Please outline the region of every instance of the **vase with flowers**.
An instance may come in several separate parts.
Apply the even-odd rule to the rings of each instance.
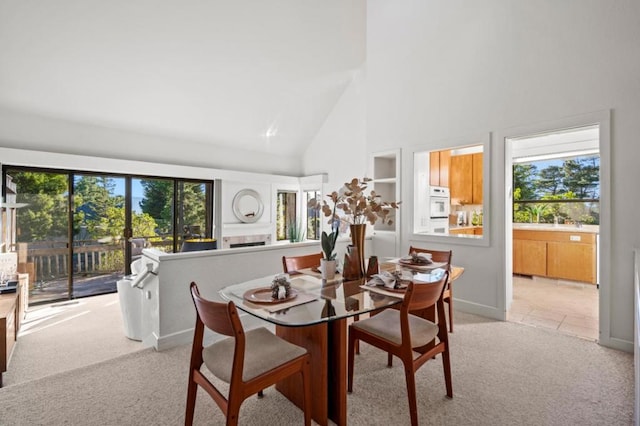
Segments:
[[[393,216],[392,211],[399,208],[401,201],[384,201],[381,196],[373,190],[367,191],[368,184],[372,179],[366,177],[361,179],[355,178],[345,184],[339,191],[334,191],[327,196],[333,203],[333,208],[325,201],[321,203],[314,199],[309,202],[310,207],[321,208],[324,215],[329,218],[329,222],[337,234],[336,221],[346,221],[350,226],[352,244],[357,248],[360,259],[360,269],[364,274],[364,240],[367,222],[373,225],[379,221],[385,224],[393,224]],[[343,217],[336,215],[336,208],[344,213]]]

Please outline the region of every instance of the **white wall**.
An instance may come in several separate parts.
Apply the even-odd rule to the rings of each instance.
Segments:
[[[640,113],[640,8],[634,0],[607,2],[595,0],[512,2],[507,0],[426,2],[418,0],[369,0],[367,7],[367,151],[373,152],[396,147],[411,149],[419,146],[428,149],[439,141],[488,132],[493,133],[490,179],[491,224],[490,247],[478,247],[450,243],[458,263],[466,267],[465,275],[456,283],[456,299],[461,299],[463,309],[504,314],[505,259],[504,210],[504,140],[498,140],[495,135],[508,135],[511,128],[551,122],[578,115],[611,109],[611,220],[610,276],[601,277],[601,286],[609,286],[611,312],[601,336],[601,343],[631,350],[633,338],[633,263],[632,248],[640,243],[640,233],[636,224],[640,198],[630,183],[640,181],[639,155]],[[413,210],[409,185],[403,185],[403,222],[408,224]],[[403,169],[410,169],[412,159],[403,154]],[[403,235],[403,242],[411,243],[410,235]]]
[[[354,74],[351,82],[306,151],[302,161],[303,167],[303,174],[308,175],[327,173],[329,179],[324,187],[324,195],[339,189],[346,182],[350,181],[354,177],[364,177],[367,170],[368,160],[365,133],[366,124],[364,70],[360,70]]]
[[[97,157],[164,163],[179,165],[288,175],[299,176],[302,169],[298,158],[293,156],[273,155],[258,152],[213,145],[194,141],[140,133],[24,113],[0,106],[0,147],[85,155]]]

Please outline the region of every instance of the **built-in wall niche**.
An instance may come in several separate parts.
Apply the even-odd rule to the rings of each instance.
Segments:
[[[471,138],[466,140],[434,144],[439,148],[417,149],[413,152],[414,203],[413,230],[414,236],[433,238],[453,238],[474,241],[484,244],[488,244],[489,193],[490,135]]]

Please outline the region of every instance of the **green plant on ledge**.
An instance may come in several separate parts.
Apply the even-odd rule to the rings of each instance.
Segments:
[[[296,226],[289,226],[288,230],[289,234],[289,241],[293,243],[294,242],[301,242],[305,240],[306,235],[306,231],[303,226],[301,222],[297,222]]]
[[[326,201],[321,202],[314,198],[308,201],[308,207],[318,210],[322,209],[323,212],[326,217],[330,217],[329,222],[331,226],[332,232],[328,234],[325,230],[321,235],[321,245],[323,253],[323,258],[326,260],[335,260],[336,256],[335,249],[336,242],[339,234],[339,224],[340,218],[335,214],[336,207],[340,198],[336,192],[335,192],[327,196],[333,200],[333,209],[331,210]]]

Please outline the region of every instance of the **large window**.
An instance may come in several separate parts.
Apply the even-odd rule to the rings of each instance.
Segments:
[[[513,194],[514,203],[513,222],[526,223],[589,224],[599,224],[600,214],[599,204],[600,190],[599,172],[600,160],[599,155],[581,155],[534,161],[522,159],[513,165]]]
[[[321,196],[319,191],[305,191],[305,203],[307,215],[306,216],[307,224],[306,229],[307,239],[312,240],[320,240],[320,235],[321,223],[320,210],[315,208],[308,207],[310,201],[313,199],[319,200]]]
[[[296,192],[284,191],[278,191],[277,196],[276,232],[277,241],[288,240],[292,242],[300,241],[304,239],[303,231],[302,227],[297,219]]]
[[[180,251],[185,237],[210,238],[212,234],[212,200],[213,182],[173,178],[158,178],[62,170],[48,170],[4,165],[3,170],[3,197],[17,207],[12,227],[8,232],[10,243],[6,250],[19,252],[19,263],[25,265],[31,277],[30,302],[40,302],[73,298],[116,291],[116,282],[130,272],[130,262],[141,256],[143,249],[151,247],[168,252]]]

